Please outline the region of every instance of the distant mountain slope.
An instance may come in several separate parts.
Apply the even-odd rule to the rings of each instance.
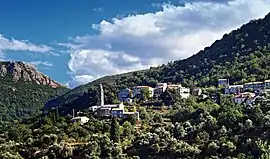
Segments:
[[[52,80],[45,75],[39,72],[32,66],[28,64],[21,62],[0,62],[0,120],[9,120],[20,119],[24,117],[38,113],[47,101],[56,97],[66,92],[68,89],[64,87],[60,84]]]
[[[111,103],[116,97],[116,93],[119,89],[136,85],[147,85],[154,86],[158,82],[166,82],[181,83],[190,86],[206,86],[215,85],[218,78],[226,78],[230,79],[231,83],[243,83],[247,81],[263,80],[270,77],[270,13],[264,19],[254,20],[251,21],[240,28],[224,35],[222,39],[216,41],[209,47],[186,59],[175,61],[159,67],[151,68],[148,70],[140,71],[118,75],[104,77],[85,85],[77,87],[66,94],[48,103],[45,108],[58,107],[66,111],[72,108],[82,109],[94,104],[99,101],[97,97],[98,91],[97,87],[99,83],[104,83],[106,102]],[[82,99],[88,99],[82,103]]]
[[[50,79],[50,78],[43,74],[37,71],[32,65],[21,62],[20,61],[16,62],[11,62],[7,61],[9,62],[0,62],[0,78],[2,78],[4,80],[11,80],[15,82],[23,81],[21,82],[36,84],[41,85],[45,85],[49,86],[53,88],[62,87],[61,84],[58,83]]]

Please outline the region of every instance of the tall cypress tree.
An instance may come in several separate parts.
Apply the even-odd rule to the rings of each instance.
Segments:
[[[110,139],[115,142],[119,142],[120,138],[120,126],[116,118],[114,117],[113,117],[111,122],[110,135]]]

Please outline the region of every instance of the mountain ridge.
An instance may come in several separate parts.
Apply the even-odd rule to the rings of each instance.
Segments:
[[[186,86],[192,87],[199,86],[214,86],[219,78],[228,78],[232,83],[239,84],[249,81],[263,80],[270,77],[270,13],[263,18],[264,19],[253,20],[237,29],[225,34],[222,39],[216,41],[210,46],[200,51],[196,54],[188,58],[171,62],[158,67],[151,67],[150,69],[122,74],[103,77],[85,85],[79,86],[68,92],[64,95],[47,103],[45,108],[57,107],[69,110],[74,108],[77,109],[84,109],[95,104],[99,100],[97,94],[99,93],[98,86],[100,83],[104,84],[105,96],[105,102],[112,103],[117,97],[117,93],[120,89],[137,85],[145,85],[154,86],[159,82],[181,83]],[[83,99],[89,101],[82,103]]]
[[[64,86],[59,83],[58,83],[51,79],[46,75],[38,71],[37,70],[33,65],[19,61],[1,61],[0,64],[0,77],[7,80],[11,80],[15,82],[16,83],[20,81],[22,81],[26,83],[34,83],[40,85],[47,85],[53,88],[57,88],[62,87]]]
[[[0,121],[7,121],[20,120],[23,118],[41,113],[41,110],[46,102],[59,96],[67,92],[68,88],[65,87],[51,79],[46,75],[36,70],[34,66],[23,62],[18,61],[14,62],[10,61],[6,61],[4,62],[0,62]]]

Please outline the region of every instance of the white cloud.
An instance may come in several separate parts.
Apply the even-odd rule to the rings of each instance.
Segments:
[[[5,38],[3,34],[0,34],[0,50],[5,50],[20,51],[24,51],[39,52],[43,53],[51,51],[52,49],[51,47],[44,45],[36,45],[26,40],[17,40],[13,38],[9,39]]]
[[[73,39],[73,43],[68,45],[77,51],[72,53],[69,63],[69,68],[73,73],[74,77],[79,76],[91,76],[87,80],[92,80],[105,75],[118,73],[145,68],[161,64],[173,60],[189,57],[205,47],[210,45],[217,39],[221,38],[223,34],[237,28],[253,19],[261,18],[267,14],[270,10],[270,0],[232,0],[227,3],[199,2],[187,3],[185,7],[170,5],[172,4],[163,5],[162,10],[154,13],[132,15],[122,18],[115,18],[110,21],[103,20],[98,24],[93,24],[92,28],[98,31],[99,35],[91,35],[79,36]]]
[[[96,12],[103,12],[104,10],[104,8],[102,7],[98,8],[93,8],[93,11]]]
[[[37,67],[38,66],[52,67],[53,65],[53,63],[46,61],[33,61],[29,62],[29,63]]]
[[[85,74],[90,75],[94,77],[99,77],[103,75],[103,74],[107,74],[122,73],[127,71],[128,70],[133,70],[133,68],[142,68],[144,67],[139,65],[141,64],[137,62],[141,61],[137,57],[133,57],[130,55],[125,54],[121,52],[113,52],[101,50],[82,50],[80,51],[76,51],[71,53],[71,59],[68,64],[68,66],[72,72],[76,72],[76,75],[83,75]]]
[[[159,8],[160,9],[161,8],[162,10],[163,5],[167,4],[166,3],[160,4],[162,3],[152,3],[151,6],[155,8]]]
[[[75,86],[86,84],[96,78],[92,77],[94,76],[88,75],[79,75],[75,76],[71,79],[73,80],[67,83],[66,84],[67,87],[72,88],[77,87]]]

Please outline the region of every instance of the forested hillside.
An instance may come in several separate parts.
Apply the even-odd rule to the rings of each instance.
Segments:
[[[34,67],[24,63],[20,62],[1,62],[0,65],[1,66],[0,73],[0,121],[11,121],[16,119],[20,119],[27,116],[32,115],[36,115],[41,109],[47,101],[61,95],[67,91],[68,89],[53,81],[43,74],[37,71],[36,71]]]
[[[215,85],[218,78],[228,78],[233,83],[243,83],[248,81],[263,80],[269,78],[270,74],[270,13],[265,18],[257,20],[253,20],[228,34],[225,34],[222,39],[215,42],[209,47],[186,59],[167,63],[168,64],[157,67],[151,68],[147,70],[105,77],[102,78],[85,85],[77,87],[66,94],[46,104],[46,109],[53,107],[63,107],[67,109],[75,108],[82,109],[94,104],[98,101],[96,96],[98,93],[97,87],[99,83],[103,83],[106,91],[105,94],[106,97],[105,102],[111,103],[116,97],[117,91],[123,88],[138,85],[145,85],[154,86],[159,82],[164,82],[181,83],[188,86],[206,86]],[[89,99],[83,101],[80,99]]]
[[[115,118],[104,120],[95,118],[90,114],[86,112],[80,115],[89,117],[90,121],[82,125],[79,123],[72,123],[70,117],[59,116],[58,111],[52,110],[45,116],[40,115],[19,123],[15,122],[10,124],[0,122],[0,157],[5,159],[14,158],[18,159],[27,158],[71,159],[69,158],[95,159],[185,159],[270,159],[270,153],[269,131],[270,123],[270,96],[265,96],[260,99],[252,106],[237,105],[226,99],[219,105],[208,100],[201,102],[191,99],[180,101],[168,110],[166,114],[155,111],[149,107],[142,107],[139,109],[141,126],[137,127],[134,118]],[[170,123],[163,120],[164,117],[171,119]]]

